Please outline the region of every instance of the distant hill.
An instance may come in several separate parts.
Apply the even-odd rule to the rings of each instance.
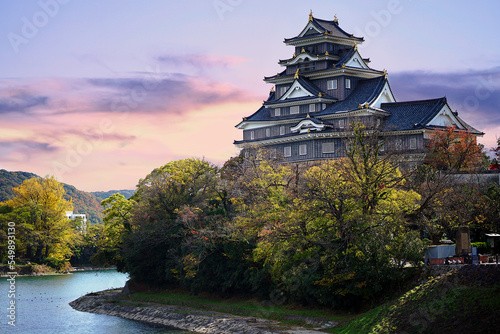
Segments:
[[[81,191],[70,185],[64,184],[64,188],[66,192],[65,198],[69,200],[71,198],[73,202],[74,213],[82,214],[86,214],[88,219],[92,224],[101,223],[103,216],[103,209],[100,204],[101,200],[91,193],[87,192]]]
[[[62,183],[66,192],[65,198],[69,200],[71,198],[73,202],[74,212],[87,215],[87,219],[93,224],[102,222],[103,214],[102,215],[103,209],[100,204],[102,199],[91,193],[78,190],[73,186]],[[11,172],[1,169],[0,172],[0,202],[6,201],[14,196],[12,188],[17,187],[25,180],[31,178],[40,176],[35,174],[26,172]]]
[[[24,180],[29,179],[35,177],[39,177],[35,174],[27,172],[15,171],[17,172],[10,172],[0,168],[0,202],[6,201],[14,196],[12,188],[20,185]]]
[[[102,191],[90,192],[93,194],[98,198],[101,200],[107,199],[109,197],[115,194],[115,193],[119,193],[128,199],[135,193],[135,190],[112,190],[108,191]]]

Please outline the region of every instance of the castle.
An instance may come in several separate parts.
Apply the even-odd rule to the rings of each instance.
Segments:
[[[484,134],[466,123],[450,107],[445,97],[434,99],[413,101],[397,102],[391,90],[386,71],[373,69],[369,66],[370,60],[361,56],[357,46],[365,40],[345,31],[340,27],[337,18],[331,21],[315,18],[311,12],[308,22],[302,31],[295,37],[284,40],[284,44],[295,47],[292,58],[278,61],[285,69],[275,75],[263,78],[265,82],[273,84],[270,94],[259,110],[242,120],[236,127],[243,130],[243,139],[234,143],[239,148],[262,147],[269,150],[271,157],[281,157],[287,162],[297,162],[345,157],[345,140],[352,132],[351,126],[357,122],[361,123],[367,128],[377,128],[384,141],[384,149],[404,154],[408,161],[422,161],[426,147],[426,142],[435,130],[453,126],[459,131],[468,131],[477,137]]]

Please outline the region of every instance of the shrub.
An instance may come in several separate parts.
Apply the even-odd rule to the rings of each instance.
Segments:
[[[484,242],[475,242],[470,244],[473,247],[477,247],[478,253],[481,254],[489,254],[491,251],[491,247],[488,243]]]

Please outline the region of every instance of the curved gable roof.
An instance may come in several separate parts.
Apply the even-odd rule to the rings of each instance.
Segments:
[[[395,130],[393,129],[404,130],[422,128],[437,115],[442,108],[446,105],[446,97],[426,100],[401,102],[385,103],[380,104],[382,109],[391,113],[386,120],[384,127],[389,130]]]
[[[358,42],[362,42],[365,40],[361,37],[357,37],[344,31],[335,20],[326,20],[318,19],[313,17],[304,28],[299,35],[289,39],[285,39],[285,43],[292,41],[297,40],[304,38],[308,38],[314,36],[320,36],[326,33],[331,36],[337,37],[354,40]],[[307,34],[307,28],[311,25],[321,32],[311,34]]]

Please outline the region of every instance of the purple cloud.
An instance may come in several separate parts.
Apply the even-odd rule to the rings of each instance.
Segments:
[[[0,96],[0,114],[12,112],[30,113],[34,107],[47,105],[48,100],[48,96],[43,96],[27,93],[29,92],[15,92],[13,95],[10,91],[4,97]]]
[[[389,76],[391,87],[398,101],[426,99],[441,97],[446,96],[451,108],[459,112],[461,117],[467,122],[479,129],[495,124],[500,125],[500,111],[497,106],[500,105],[500,67],[496,67],[488,70],[467,71],[455,73],[409,72],[394,73]]]
[[[193,54],[175,55],[172,54],[168,55],[164,55],[157,57],[157,60],[165,64],[176,66],[188,66],[193,67],[199,69],[208,69],[216,67],[221,68],[228,68],[234,65],[248,61],[244,58],[240,57],[229,56],[225,56],[208,54]]]
[[[251,95],[234,86],[229,84],[209,81],[202,77],[194,77],[176,74],[168,77],[156,78],[149,77],[139,78],[100,78],[88,79],[89,85],[112,90],[98,100],[98,109],[105,111],[120,112],[149,113],[153,112],[182,114],[188,112],[194,108],[205,105],[212,105],[222,103],[247,101],[251,100]]]

